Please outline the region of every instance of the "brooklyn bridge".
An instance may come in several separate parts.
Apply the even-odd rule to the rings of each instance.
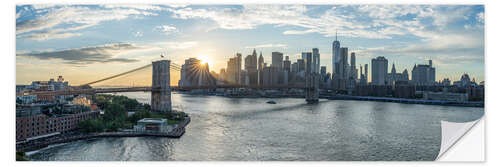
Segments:
[[[86,83],[71,89],[52,91],[34,91],[28,93],[35,95],[43,95],[56,96],[65,95],[92,94],[105,93],[128,92],[151,92],[151,110],[157,112],[168,112],[172,110],[171,97],[171,91],[176,90],[212,89],[236,89],[240,88],[259,89],[304,89],[305,94],[305,98],[308,103],[313,103],[318,101],[319,95],[319,90],[318,86],[319,78],[316,73],[312,73],[311,66],[307,62],[305,71],[306,77],[306,81],[305,85],[292,85],[288,86],[280,85],[246,85],[227,83],[211,85],[187,86],[171,86],[170,81],[171,71],[181,72],[181,66],[170,61],[171,60],[161,59],[163,60],[158,60],[144,66],[130,70],[94,81]],[[152,86],[128,87],[98,88],[92,88],[91,85],[106,81],[136,72],[151,67],[152,67]]]

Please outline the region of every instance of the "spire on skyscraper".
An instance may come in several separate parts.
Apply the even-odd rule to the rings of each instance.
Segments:
[[[395,64],[393,61],[392,70],[391,68],[391,73],[394,73],[392,74],[396,73]]]
[[[337,41],[337,29],[336,32],[335,41]]]

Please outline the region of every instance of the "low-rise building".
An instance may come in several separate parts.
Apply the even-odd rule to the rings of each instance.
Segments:
[[[89,112],[84,112],[73,114],[51,115],[47,115],[40,112],[39,108],[34,110],[29,109],[17,110],[16,117],[16,141],[22,141],[26,139],[49,134],[57,133],[66,133],[70,131],[77,130],[79,122],[87,119],[94,118],[98,116],[98,112],[91,111]]]
[[[159,132],[166,133],[172,131],[175,126],[177,125],[168,125],[168,121],[167,119],[159,118],[145,118],[140,120],[136,123],[138,124],[134,126],[134,130],[144,132]]]
[[[16,96],[16,103],[18,102],[22,104],[29,104],[33,103],[37,101],[37,95],[19,95],[21,96]]]
[[[423,92],[423,99],[428,100],[436,100],[449,101],[464,102],[468,101],[468,95],[465,93],[453,93],[445,91],[441,92],[435,92],[425,91],[427,92]]]

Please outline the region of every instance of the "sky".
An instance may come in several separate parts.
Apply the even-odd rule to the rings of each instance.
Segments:
[[[411,76],[411,70],[415,64],[426,64],[430,58],[436,68],[436,79],[449,78],[453,81],[458,80],[463,73],[467,73],[478,82],[484,80],[484,5],[478,5],[262,5],[166,5],[127,4],[85,5],[16,5],[16,84],[29,84],[35,80],[47,80],[61,75],[72,85],[78,85],[146,65],[159,58],[162,53],[174,63],[181,65],[187,58],[200,58],[208,62],[211,71],[219,72],[220,68],[226,68],[228,59],[241,52],[244,57],[252,53],[253,49],[263,54],[266,63],[271,64],[271,52],[277,51],[282,52],[294,62],[300,57],[301,52],[311,52],[313,48],[318,48],[320,53],[320,66],[327,66],[327,71],[331,73],[332,43],[337,35],[341,47],[348,47],[350,52],[355,52],[357,66],[368,63],[370,72],[372,58],[383,56],[388,59],[389,67],[394,63],[398,73],[407,68]],[[147,69],[127,76],[100,83],[104,85],[127,85],[134,86],[151,85],[151,70]],[[172,71],[171,82],[176,86],[179,79],[179,72]]]

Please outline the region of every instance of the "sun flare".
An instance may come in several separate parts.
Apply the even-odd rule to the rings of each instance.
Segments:
[[[210,65],[212,65],[212,62],[209,56],[205,55],[200,55],[202,56],[198,56],[197,60],[198,59],[200,60],[200,64],[204,64],[206,63]]]

